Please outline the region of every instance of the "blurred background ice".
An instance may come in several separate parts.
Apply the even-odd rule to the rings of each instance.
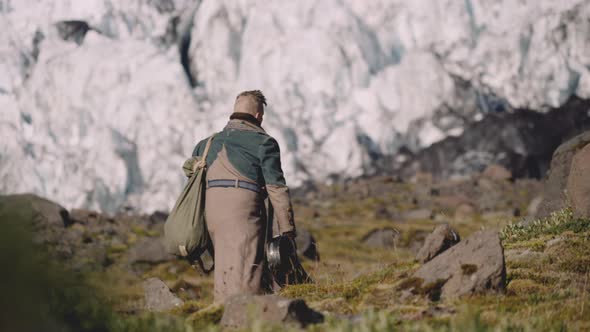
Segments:
[[[235,96],[242,90],[261,89],[269,101],[264,128],[281,143],[283,164],[288,183],[295,187],[309,180],[326,182],[381,172],[380,161],[403,152],[410,155],[449,136],[457,136],[490,113],[516,114],[526,108],[543,114],[575,98],[590,99],[590,1],[568,0],[412,0],[239,1],[219,0],[0,0],[0,193],[34,192],[70,207],[82,207],[111,212],[128,205],[142,211],[170,210],[185,181],[180,167],[197,141],[221,129],[230,115]]]

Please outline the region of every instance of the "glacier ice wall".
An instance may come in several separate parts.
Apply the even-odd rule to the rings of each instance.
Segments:
[[[261,89],[270,101],[264,126],[281,143],[283,164],[289,184],[296,185],[309,178],[322,181],[371,173],[375,158],[396,153],[401,146],[416,150],[450,135],[460,134],[465,124],[478,119],[482,113],[519,108],[543,109],[560,105],[573,95],[590,99],[590,5],[589,1],[511,0],[321,1],[191,0],[0,0],[0,159],[0,193],[33,191],[71,207],[85,207],[114,212],[126,204],[147,211],[170,208],[184,182],[179,168],[196,141],[224,126],[236,94],[245,89]]]
[[[344,1],[338,0],[285,2],[229,1],[204,1],[195,17],[191,38],[191,68],[197,81],[197,90],[212,101],[208,108],[223,121],[236,91],[256,87],[263,89],[270,101],[268,124],[270,130],[287,148],[285,168],[296,182],[311,177],[327,180],[332,175],[354,176],[370,171],[371,157],[394,153],[402,145],[412,150],[436,142],[447,135],[460,133],[465,121],[471,121],[479,111],[512,108],[541,108],[563,104],[573,93],[584,97],[588,92],[589,37],[590,27],[586,19],[590,6],[587,1],[440,1],[430,0],[408,1]]]
[[[0,193],[32,191],[56,200],[69,207],[84,207],[115,212],[123,205],[136,206],[146,211],[169,208],[184,181],[179,167],[190,152],[197,137],[205,131],[199,119],[203,117],[174,48],[164,48],[161,41],[168,19],[154,7],[149,7],[143,2],[78,1],[64,2],[31,1],[27,6],[3,12],[3,27],[12,31],[11,35],[3,35],[9,44],[21,43],[3,50],[1,59],[14,73],[3,86],[1,127],[4,128],[0,164]],[[87,31],[81,44],[64,40],[53,23],[71,20],[85,20],[94,30]],[[39,53],[27,62],[22,58],[33,57],[32,46],[21,41],[30,41],[38,34],[43,35]],[[29,9],[37,13],[20,16]],[[45,18],[47,24],[36,22]],[[123,3],[129,7],[118,8]]]

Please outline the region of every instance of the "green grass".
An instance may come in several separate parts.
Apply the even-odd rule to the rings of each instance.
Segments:
[[[33,209],[28,201],[19,199],[15,200],[0,197],[0,242],[3,248],[0,252],[0,283],[4,287],[0,298],[0,331],[155,331],[184,331],[186,324],[184,318],[151,314],[129,315],[122,314],[115,311],[107,289],[111,290],[116,283],[109,282],[108,274],[90,274],[72,270],[59,263],[53,256],[48,254],[47,248],[33,243],[29,226],[35,218],[39,218],[39,214]],[[99,283],[103,288],[96,287]]]
[[[393,264],[375,273],[364,275],[348,282],[337,282],[335,283],[329,282],[288,286],[281,291],[281,295],[296,298],[302,298],[309,301],[323,300],[337,296],[343,298],[349,303],[354,303],[360,301],[363,295],[375,285],[381,283],[386,283],[394,281],[398,279],[400,274],[402,274],[415,264],[410,263],[408,264]]]
[[[549,217],[535,220],[527,224],[517,223],[519,224],[510,224],[501,230],[501,236],[505,243],[527,240],[538,237],[542,235],[554,235],[569,231],[577,233],[590,229],[590,220],[588,219],[574,218],[573,211],[569,208],[565,208],[565,209],[551,213]]]
[[[489,221],[477,215],[460,223],[450,221],[464,239],[482,227],[500,229],[506,252],[532,252],[531,258],[516,262],[511,256],[506,258],[507,270],[507,290],[505,295],[481,295],[445,302],[438,300],[436,293],[441,287],[435,283],[427,285],[411,275],[420,265],[414,261],[413,245],[419,237],[432,230],[440,222],[433,220],[410,221],[378,219],[374,209],[388,205],[401,212],[416,208],[412,198],[413,184],[391,184],[395,188],[381,196],[361,199],[332,192],[335,196],[318,203],[296,208],[299,224],[316,235],[321,262],[302,261],[305,267],[315,280],[316,284],[290,286],[280,291],[283,296],[304,299],[310,307],[325,314],[325,323],[307,327],[308,331],[563,331],[590,330],[590,220],[574,219],[570,210],[564,210],[525,226],[510,224],[510,218]],[[11,286],[0,300],[1,308],[0,331],[31,329],[74,331],[218,331],[223,308],[212,306],[212,276],[202,276],[187,264],[179,261],[150,265],[135,264],[131,269],[122,262],[127,252],[121,248],[111,248],[110,252],[117,260],[103,271],[82,274],[55,263],[29,242],[28,234],[18,226],[23,220],[35,218],[35,213],[22,204],[3,209],[0,199],[0,215],[3,225],[0,240],[9,250],[0,253],[3,265],[13,267],[2,272],[0,282]],[[140,281],[149,277],[159,277],[185,301],[185,305],[168,313],[143,313],[143,292]],[[390,248],[370,248],[361,242],[363,237],[372,230],[384,227],[394,227],[402,233],[395,246]],[[294,331],[298,329],[256,321],[245,331]],[[143,228],[130,226],[130,243],[153,235]],[[516,202],[520,207],[535,191],[520,190],[508,195],[523,196]],[[473,266],[466,264],[461,267],[466,275],[476,273]],[[188,290],[198,295],[196,299],[185,296]],[[497,209],[509,207],[504,201]],[[11,220],[12,227],[3,226]]]

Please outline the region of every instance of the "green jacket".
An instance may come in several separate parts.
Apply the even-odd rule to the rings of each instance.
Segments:
[[[211,166],[224,146],[228,157],[233,166],[245,177],[265,188],[275,211],[275,216],[281,233],[295,230],[293,211],[289,192],[281,166],[280,149],[277,141],[269,135],[260,127],[247,121],[234,119],[230,121],[224,129],[214,137],[206,159],[206,164]],[[193,152],[193,156],[202,156],[209,136],[197,144]]]
[[[286,182],[282,170],[280,156],[280,149],[277,141],[269,135],[261,128],[242,120],[231,120],[230,123],[235,122],[237,126],[228,125],[219,133],[214,137],[210,150],[206,159],[207,165],[211,165],[224,145],[228,153],[228,156],[232,164],[242,175],[263,186],[268,184],[273,185],[286,186]],[[197,156],[202,155],[209,136],[198,143],[195,148],[192,155]],[[240,126],[246,126],[242,129]]]

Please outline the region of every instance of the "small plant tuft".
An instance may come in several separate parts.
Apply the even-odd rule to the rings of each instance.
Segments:
[[[505,243],[509,243],[519,241],[528,240],[543,234],[559,234],[567,231],[571,231],[575,233],[579,233],[590,229],[590,220],[575,218],[571,208],[566,208],[552,213],[549,217],[535,220],[528,224],[516,223],[518,224],[510,224],[503,228],[500,234],[501,237]]]
[[[463,275],[469,276],[473,274],[478,271],[477,265],[471,264],[464,264],[460,266],[462,267],[461,268]]]

